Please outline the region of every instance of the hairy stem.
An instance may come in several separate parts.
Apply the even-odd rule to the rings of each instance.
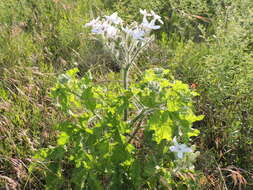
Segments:
[[[148,114],[152,113],[155,109],[143,109],[130,123],[131,127],[135,127],[134,126],[138,121],[138,123],[134,130],[131,134],[130,137],[131,137],[128,141],[128,143],[130,143],[138,132],[140,130],[142,122]]]

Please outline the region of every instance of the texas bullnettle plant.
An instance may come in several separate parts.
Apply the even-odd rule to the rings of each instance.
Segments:
[[[92,27],[92,33],[100,36],[105,48],[110,52],[112,56],[116,61],[121,69],[122,75],[123,87],[127,90],[129,81],[129,72],[132,66],[136,66],[135,62],[138,57],[143,50],[152,42],[154,38],[151,34],[152,30],[156,30],[160,28],[160,25],[156,25],[156,22],[163,24],[161,17],[153,12],[149,13],[145,10],[140,10],[140,13],[144,16],[141,24],[134,22],[129,25],[124,24],[123,20],[118,16],[116,12],[109,16],[105,16],[104,18],[100,19],[101,18],[94,19],[85,25],[87,27]],[[127,110],[125,110],[124,119],[126,122],[127,118]],[[152,17],[151,21],[148,20],[148,17]]]
[[[127,24],[115,13],[109,16],[95,19],[86,24],[85,27],[91,27],[92,34],[103,43],[105,49],[109,51],[121,68],[122,80],[117,80],[117,73],[111,73],[104,78],[114,79],[106,82],[95,81],[90,71],[81,79],[77,75],[78,69],[74,68],[59,76],[58,82],[52,90],[52,95],[58,107],[67,114],[68,118],[57,126],[59,133],[56,146],[43,149],[36,155],[47,168],[44,172],[46,177],[46,185],[48,189],[70,188],[75,189],[160,189],[169,188],[176,189],[181,188],[196,189],[197,187],[192,178],[188,178],[178,173],[194,173],[193,163],[198,153],[194,152],[195,148],[188,145],[191,137],[198,135],[199,131],[192,128],[192,123],[201,120],[202,116],[195,116],[192,109],[192,98],[198,94],[189,89],[188,85],[174,79],[169,70],[158,68],[146,70],[141,77],[135,78],[134,75],[128,75],[133,67],[137,67],[136,62],[139,55],[153,40],[152,31],[160,28],[163,23],[160,17],[152,11],[140,10],[143,17],[142,23],[135,22]]]

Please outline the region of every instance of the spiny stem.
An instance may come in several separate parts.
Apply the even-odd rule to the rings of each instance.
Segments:
[[[130,136],[130,140],[129,138],[128,143],[132,143],[131,142],[135,137],[136,139],[136,135],[140,128],[142,123],[142,118],[138,123],[138,125],[137,125],[135,130],[134,131]]]

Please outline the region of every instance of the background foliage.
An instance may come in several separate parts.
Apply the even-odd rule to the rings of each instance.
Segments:
[[[252,56],[253,44],[252,32],[253,16],[253,4],[251,0],[187,0],[183,1],[171,0],[144,1],[134,0],[95,0],[61,0],[6,0],[0,2],[0,169],[0,188],[6,188],[41,189],[45,185],[42,173],[38,172],[30,174],[28,170],[29,164],[33,162],[32,156],[37,149],[55,144],[55,138],[56,132],[53,127],[57,123],[69,119],[53,105],[49,93],[50,89],[55,85],[56,75],[77,64],[82,76],[89,67],[93,70],[97,80],[102,79],[105,73],[119,70],[114,67],[113,61],[103,50],[100,44],[89,38],[87,32],[82,25],[92,18],[107,13],[118,11],[119,15],[128,20],[139,19],[138,15],[139,8],[152,9],[162,16],[165,23],[162,29],[156,35],[159,42],[152,45],[151,49],[140,58],[139,62],[140,70],[155,66],[162,66],[170,69],[175,77],[183,81],[200,94],[196,99],[196,112],[206,115],[203,121],[194,124],[201,132],[200,136],[193,141],[201,153],[195,167],[206,176],[200,179],[206,189],[236,189],[241,188],[252,189],[253,154],[252,145],[252,129],[253,60]]]

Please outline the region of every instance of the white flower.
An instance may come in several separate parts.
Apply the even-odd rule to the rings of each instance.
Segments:
[[[93,32],[91,33],[99,34],[103,34],[104,33],[104,29],[102,25],[96,25],[98,26],[94,26],[91,31]]]
[[[144,40],[144,38],[143,38],[145,34],[146,33],[142,30],[138,28],[136,28],[136,29],[132,31],[132,37],[135,39],[140,40]]]
[[[173,139],[174,145],[175,146],[171,146],[170,149],[172,152],[176,152],[178,157],[181,159],[183,158],[183,154],[186,152],[192,152],[192,149],[188,147],[184,144],[178,144],[177,140],[176,139],[176,138]]]
[[[99,20],[99,16],[97,19],[94,19],[89,22],[90,23],[85,24],[86,27],[92,27],[92,28],[91,32],[97,34],[105,34],[107,38],[111,38],[115,37],[118,31],[117,28],[108,23],[108,21],[103,20]]]
[[[159,25],[155,25],[155,20],[154,19],[150,22],[149,22],[145,19],[143,19],[143,21],[141,25],[144,29],[151,30],[155,29],[154,30],[161,28],[160,27]]]
[[[155,30],[160,28],[160,26],[159,25],[155,25],[155,22],[158,20],[162,25],[163,23],[163,21],[162,21],[160,16],[158,15],[153,11],[152,10],[150,15],[150,13],[146,13],[148,12],[144,9],[145,10],[140,10],[141,14],[143,14],[143,20],[141,25],[144,29],[149,30]],[[151,22],[148,21],[147,16],[153,16],[153,20],[152,18]]]
[[[92,20],[88,23],[85,24],[85,27],[92,27],[92,33],[99,34],[100,34],[104,33],[104,23],[101,22],[99,17],[97,18]]]
[[[140,28],[136,28],[133,30],[134,29],[130,29],[127,27],[125,28],[123,28],[121,29],[129,35],[133,37],[134,39],[139,40],[144,40],[145,31],[141,30]]]
[[[123,22],[121,18],[118,16],[117,12],[113,13],[113,14],[109,16],[105,16],[106,19],[111,22],[115,24],[121,24]]]
[[[117,28],[111,25],[108,24],[103,27],[105,27],[106,35],[108,38],[114,38],[117,34],[118,31]]]
[[[89,26],[94,27],[101,24],[100,19],[99,21],[100,18],[99,17],[97,18],[92,20],[88,23],[85,24],[85,27],[91,27]]]
[[[141,8],[140,11],[140,13],[145,17],[150,16],[152,15],[145,10],[147,9],[142,10]]]
[[[153,10],[151,10],[151,14],[152,14],[154,20],[156,21],[157,20],[162,24],[164,24],[163,21],[162,21],[160,16],[156,14]]]

